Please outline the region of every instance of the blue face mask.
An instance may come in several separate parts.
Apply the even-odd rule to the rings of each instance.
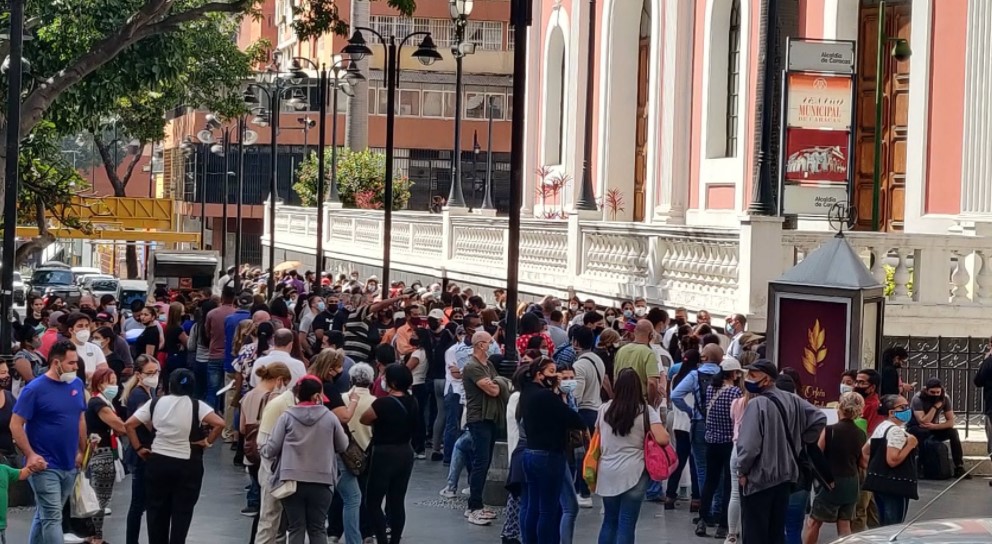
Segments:
[[[902,423],[908,423],[911,418],[911,410],[908,408],[904,410],[895,411],[893,415]]]
[[[763,389],[759,382],[749,381],[751,380],[746,380],[744,384],[745,384],[745,388],[749,393],[756,394],[760,394],[763,390]]]
[[[562,392],[566,394],[572,394],[577,386],[577,381],[573,379],[567,379],[559,381],[559,387]]]
[[[326,307],[324,302],[318,302],[317,307],[318,311],[322,312],[324,311]]]

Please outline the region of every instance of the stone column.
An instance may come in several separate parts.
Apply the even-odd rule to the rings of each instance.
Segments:
[[[661,127],[661,165],[660,186],[654,214],[657,221],[676,224],[684,223],[688,200],[690,143],[692,104],[692,73],[694,14],[694,3],[678,0],[665,0],[665,20],[663,53],[664,57]]]
[[[540,121],[540,96],[541,60],[544,54],[542,35],[542,26],[541,2],[534,2],[533,24],[528,28],[528,60],[526,74],[527,102],[525,121],[524,171],[523,176],[521,217],[533,217],[533,213],[536,187],[535,182],[535,172],[539,166],[540,146],[541,141],[539,127]]]
[[[992,134],[992,95],[988,94],[992,86],[992,3],[987,0],[968,0],[964,109],[963,164],[961,187],[961,215],[968,219],[987,221],[992,221],[992,154],[989,147]]]
[[[767,330],[768,285],[770,281],[777,279],[785,270],[774,265],[783,262],[782,217],[746,216],[741,219],[736,312],[746,314],[749,330],[762,331]]]

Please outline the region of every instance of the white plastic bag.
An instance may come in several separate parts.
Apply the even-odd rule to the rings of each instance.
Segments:
[[[114,463],[115,465],[115,482],[119,483],[125,480],[126,474],[125,467],[120,459],[115,459]]]
[[[77,475],[74,486],[73,493],[71,497],[71,517],[79,519],[89,518],[102,511],[96,494],[87,477],[82,470]]]
[[[290,480],[288,481],[282,481],[275,487],[271,491],[272,498],[273,497],[280,500],[287,498],[292,495],[297,491],[297,482]]]

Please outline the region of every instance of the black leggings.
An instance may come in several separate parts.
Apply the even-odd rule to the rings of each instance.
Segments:
[[[729,461],[735,444],[731,443],[708,443],[706,455],[707,471],[701,498],[700,517],[707,522],[717,522],[721,528],[728,528],[728,508],[730,497],[730,474]],[[722,501],[718,519],[712,509],[712,503],[718,485],[722,486],[723,491],[721,495]]]
[[[203,476],[202,458],[195,456],[191,459],[181,459],[152,453],[145,466],[147,523],[149,544],[184,544],[191,524],[194,508],[200,493]]]
[[[397,445],[372,445],[365,487],[363,491],[363,503],[378,543],[383,544],[399,544],[405,525],[405,498],[414,463],[414,453],[410,443]],[[390,537],[386,536],[387,520],[382,507],[384,498],[389,513]]]

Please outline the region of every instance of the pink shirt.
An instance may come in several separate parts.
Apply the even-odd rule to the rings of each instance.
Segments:
[[[738,439],[740,427],[744,415],[745,407],[745,397],[740,397],[733,401],[730,408],[730,413],[734,422],[733,441],[736,443]]]

